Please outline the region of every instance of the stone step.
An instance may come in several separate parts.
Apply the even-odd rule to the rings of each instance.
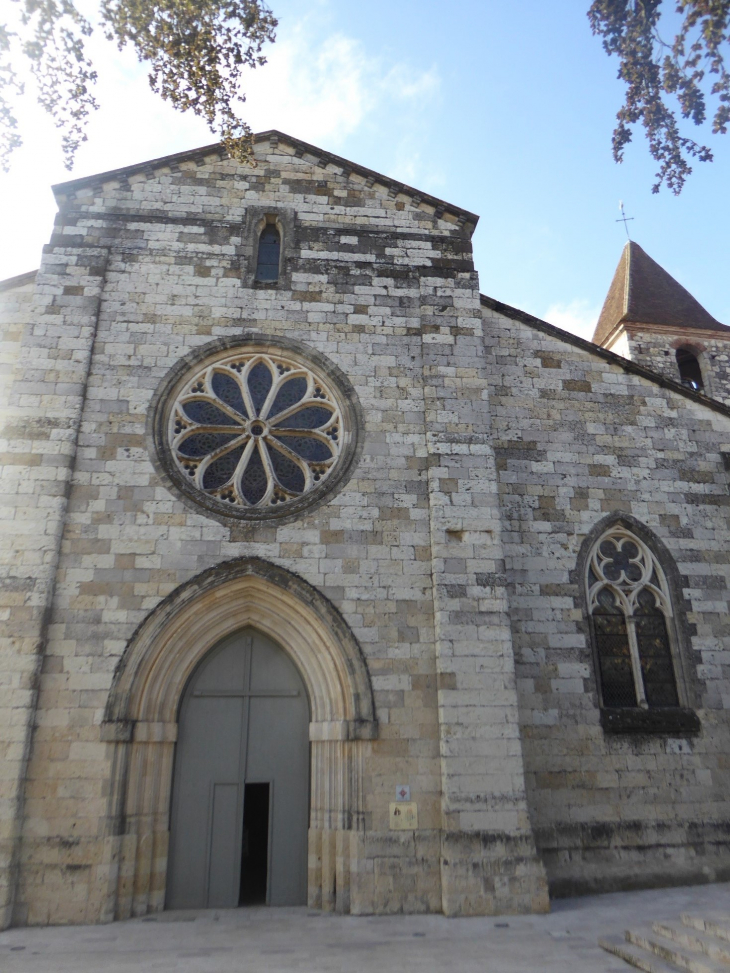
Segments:
[[[710,912],[703,916],[699,916],[688,913],[682,913],[680,917],[682,922],[685,926],[709,933],[719,939],[730,942],[730,916],[723,913],[714,913]]]
[[[605,936],[598,939],[598,943],[603,949],[620,958],[630,965],[647,973],[679,973],[679,968],[664,961],[654,954],[632,944],[628,942],[624,936]]]
[[[730,942],[714,935],[704,929],[700,930],[695,927],[690,928],[682,922],[653,922],[651,927],[654,931],[693,952],[704,954],[716,962],[728,965],[730,973]]]
[[[628,941],[637,946],[656,955],[666,962],[687,973],[729,973],[727,964],[716,962],[704,954],[691,951],[673,940],[657,932],[650,926],[646,926],[627,930],[625,934]]]

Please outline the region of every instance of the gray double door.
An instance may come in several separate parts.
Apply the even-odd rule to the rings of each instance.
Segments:
[[[309,793],[309,708],[305,687],[295,666],[279,646],[255,630],[247,629],[226,638],[207,655],[190,680],[182,701],[175,760],[171,816],[171,835],[166,908],[225,908],[246,904],[294,905],[306,903],[307,841]]]

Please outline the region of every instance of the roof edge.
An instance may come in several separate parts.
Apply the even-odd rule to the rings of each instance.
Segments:
[[[632,295],[632,256],[634,252],[633,241],[630,240],[625,244],[622,256],[625,260],[625,272],[624,293],[623,314],[617,323],[619,324],[623,322],[628,314]]]
[[[712,318],[715,323],[712,327],[693,326],[687,327],[642,321],[640,318],[627,315],[618,322],[616,327],[652,330],[669,333],[680,334],[688,336],[698,333],[721,335],[725,332],[730,333],[730,327]]]
[[[313,156],[319,165],[334,164],[346,174],[353,172],[379,183],[396,195],[400,193],[410,197],[415,204],[423,202],[433,207],[437,211],[447,212],[454,216],[461,225],[471,224],[474,229],[479,219],[478,215],[383,174],[276,130],[268,130],[254,135],[254,142],[258,144],[268,140],[273,149],[282,141],[294,147],[296,156],[301,157],[306,154]],[[178,153],[56,184],[51,187],[56,198],[74,196],[78,190],[93,187],[115,179],[124,179],[139,173],[152,175],[155,169],[165,166],[173,168],[183,162],[192,161],[202,164],[205,157],[217,154],[219,159],[229,158],[227,153],[220,142]]]
[[[0,292],[10,290],[25,285],[34,281],[39,271],[37,270],[38,269],[10,277],[0,281]]]
[[[579,337],[530,314],[486,296],[480,294],[481,304],[509,318],[522,322],[555,338],[566,342],[621,368],[626,372],[638,375],[662,387],[679,394],[697,403],[705,406],[725,416],[730,417],[730,407],[713,398],[696,392],[661,374],[614,353],[593,342]]]

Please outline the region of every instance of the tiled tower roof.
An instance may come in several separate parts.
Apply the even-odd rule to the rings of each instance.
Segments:
[[[644,251],[637,243],[630,241],[625,246],[600,315],[593,338],[594,343],[602,344],[620,323],[656,324],[681,329],[693,329],[730,331],[728,327],[720,323],[705,310],[694,297]]]

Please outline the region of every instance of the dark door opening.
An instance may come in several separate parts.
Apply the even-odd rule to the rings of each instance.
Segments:
[[[267,898],[270,787],[269,783],[246,783],[244,793],[244,811],[239,905],[266,904]]]

